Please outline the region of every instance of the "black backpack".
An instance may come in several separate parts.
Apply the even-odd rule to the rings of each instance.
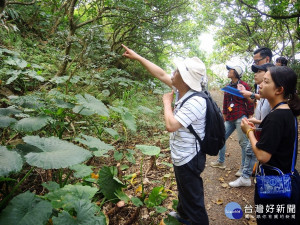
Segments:
[[[214,156],[218,155],[219,150],[225,145],[225,129],[223,116],[220,109],[207,91],[203,91],[201,92],[197,92],[191,95],[185,99],[182,103],[180,109],[184,103],[189,99],[194,96],[199,96],[206,99],[207,109],[206,114],[205,138],[202,141],[199,136],[198,136],[191,124],[187,127],[189,130],[196,138],[200,144],[201,148],[201,151],[209,155]]]

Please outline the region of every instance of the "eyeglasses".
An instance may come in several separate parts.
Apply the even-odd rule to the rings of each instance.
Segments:
[[[254,60],[253,64],[258,65],[258,63],[262,60],[266,58],[267,57],[263,57],[263,58],[255,60]]]

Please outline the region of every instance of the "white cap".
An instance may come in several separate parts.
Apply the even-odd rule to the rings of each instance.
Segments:
[[[239,76],[239,78],[241,78],[243,73],[243,69],[239,66],[230,66],[226,65],[227,70],[231,70],[232,69],[236,71]]]
[[[177,67],[184,82],[192,89],[196,91],[202,91],[202,86],[205,86],[207,82],[206,72],[206,68],[203,62],[197,57],[192,57],[194,58],[187,58],[180,62],[176,63],[175,63]]]

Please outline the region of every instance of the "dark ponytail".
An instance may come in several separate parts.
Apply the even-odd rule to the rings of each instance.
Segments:
[[[295,72],[290,68],[286,66],[280,66],[276,67],[270,67],[268,70],[270,71],[272,79],[274,82],[277,88],[279,87],[283,87],[284,89],[284,98],[288,100],[288,104],[290,108],[295,116],[299,116],[300,114],[300,99],[296,92],[297,92],[296,88],[297,80],[297,76]]]

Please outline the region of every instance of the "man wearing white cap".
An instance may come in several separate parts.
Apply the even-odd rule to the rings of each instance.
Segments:
[[[203,182],[200,175],[205,168],[206,154],[201,152],[200,145],[193,134],[186,128],[191,124],[200,138],[203,139],[205,135],[206,113],[206,100],[199,96],[194,96],[190,98],[182,105],[183,101],[196,92],[200,92],[205,81],[207,81],[205,64],[199,58],[195,57],[186,59],[176,64],[177,68],[172,78],[162,69],[123,45],[126,51],[123,55],[131,59],[139,61],[152,75],[165,83],[170,87],[175,87],[178,91],[179,95],[173,112],[172,105],[174,95],[173,91],[163,95],[165,125],[168,131],[171,132],[170,137],[170,145],[171,153],[178,190],[178,203],[177,212],[171,212],[169,215],[173,216],[182,223],[187,224],[200,225],[208,225],[209,223],[204,201]]]
[[[254,104],[246,99],[247,98],[243,98],[224,92],[223,108],[223,112],[225,124],[225,139],[227,140],[230,135],[236,130],[237,130],[238,137],[239,143],[241,147],[242,153],[242,158],[240,168],[235,175],[237,176],[241,176],[245,160],[245,155],[246,147],[248,144],[248,140],[246,136],[242,131],[240,125],[241,121],[243,117],[252,117],[254,110]],[[228,73],[228,78],[232,79],[228,85],[235,88],[239,85],[243,85],[247,91],[251,89],[249,85],[245,82],[241,80],[243,72],[242,68],[239,66],[226,66]],[[216,168],[225,169],[225,159],[226,145],[219,151],[219,156],[217,161],[211,163],[211,166]]]

